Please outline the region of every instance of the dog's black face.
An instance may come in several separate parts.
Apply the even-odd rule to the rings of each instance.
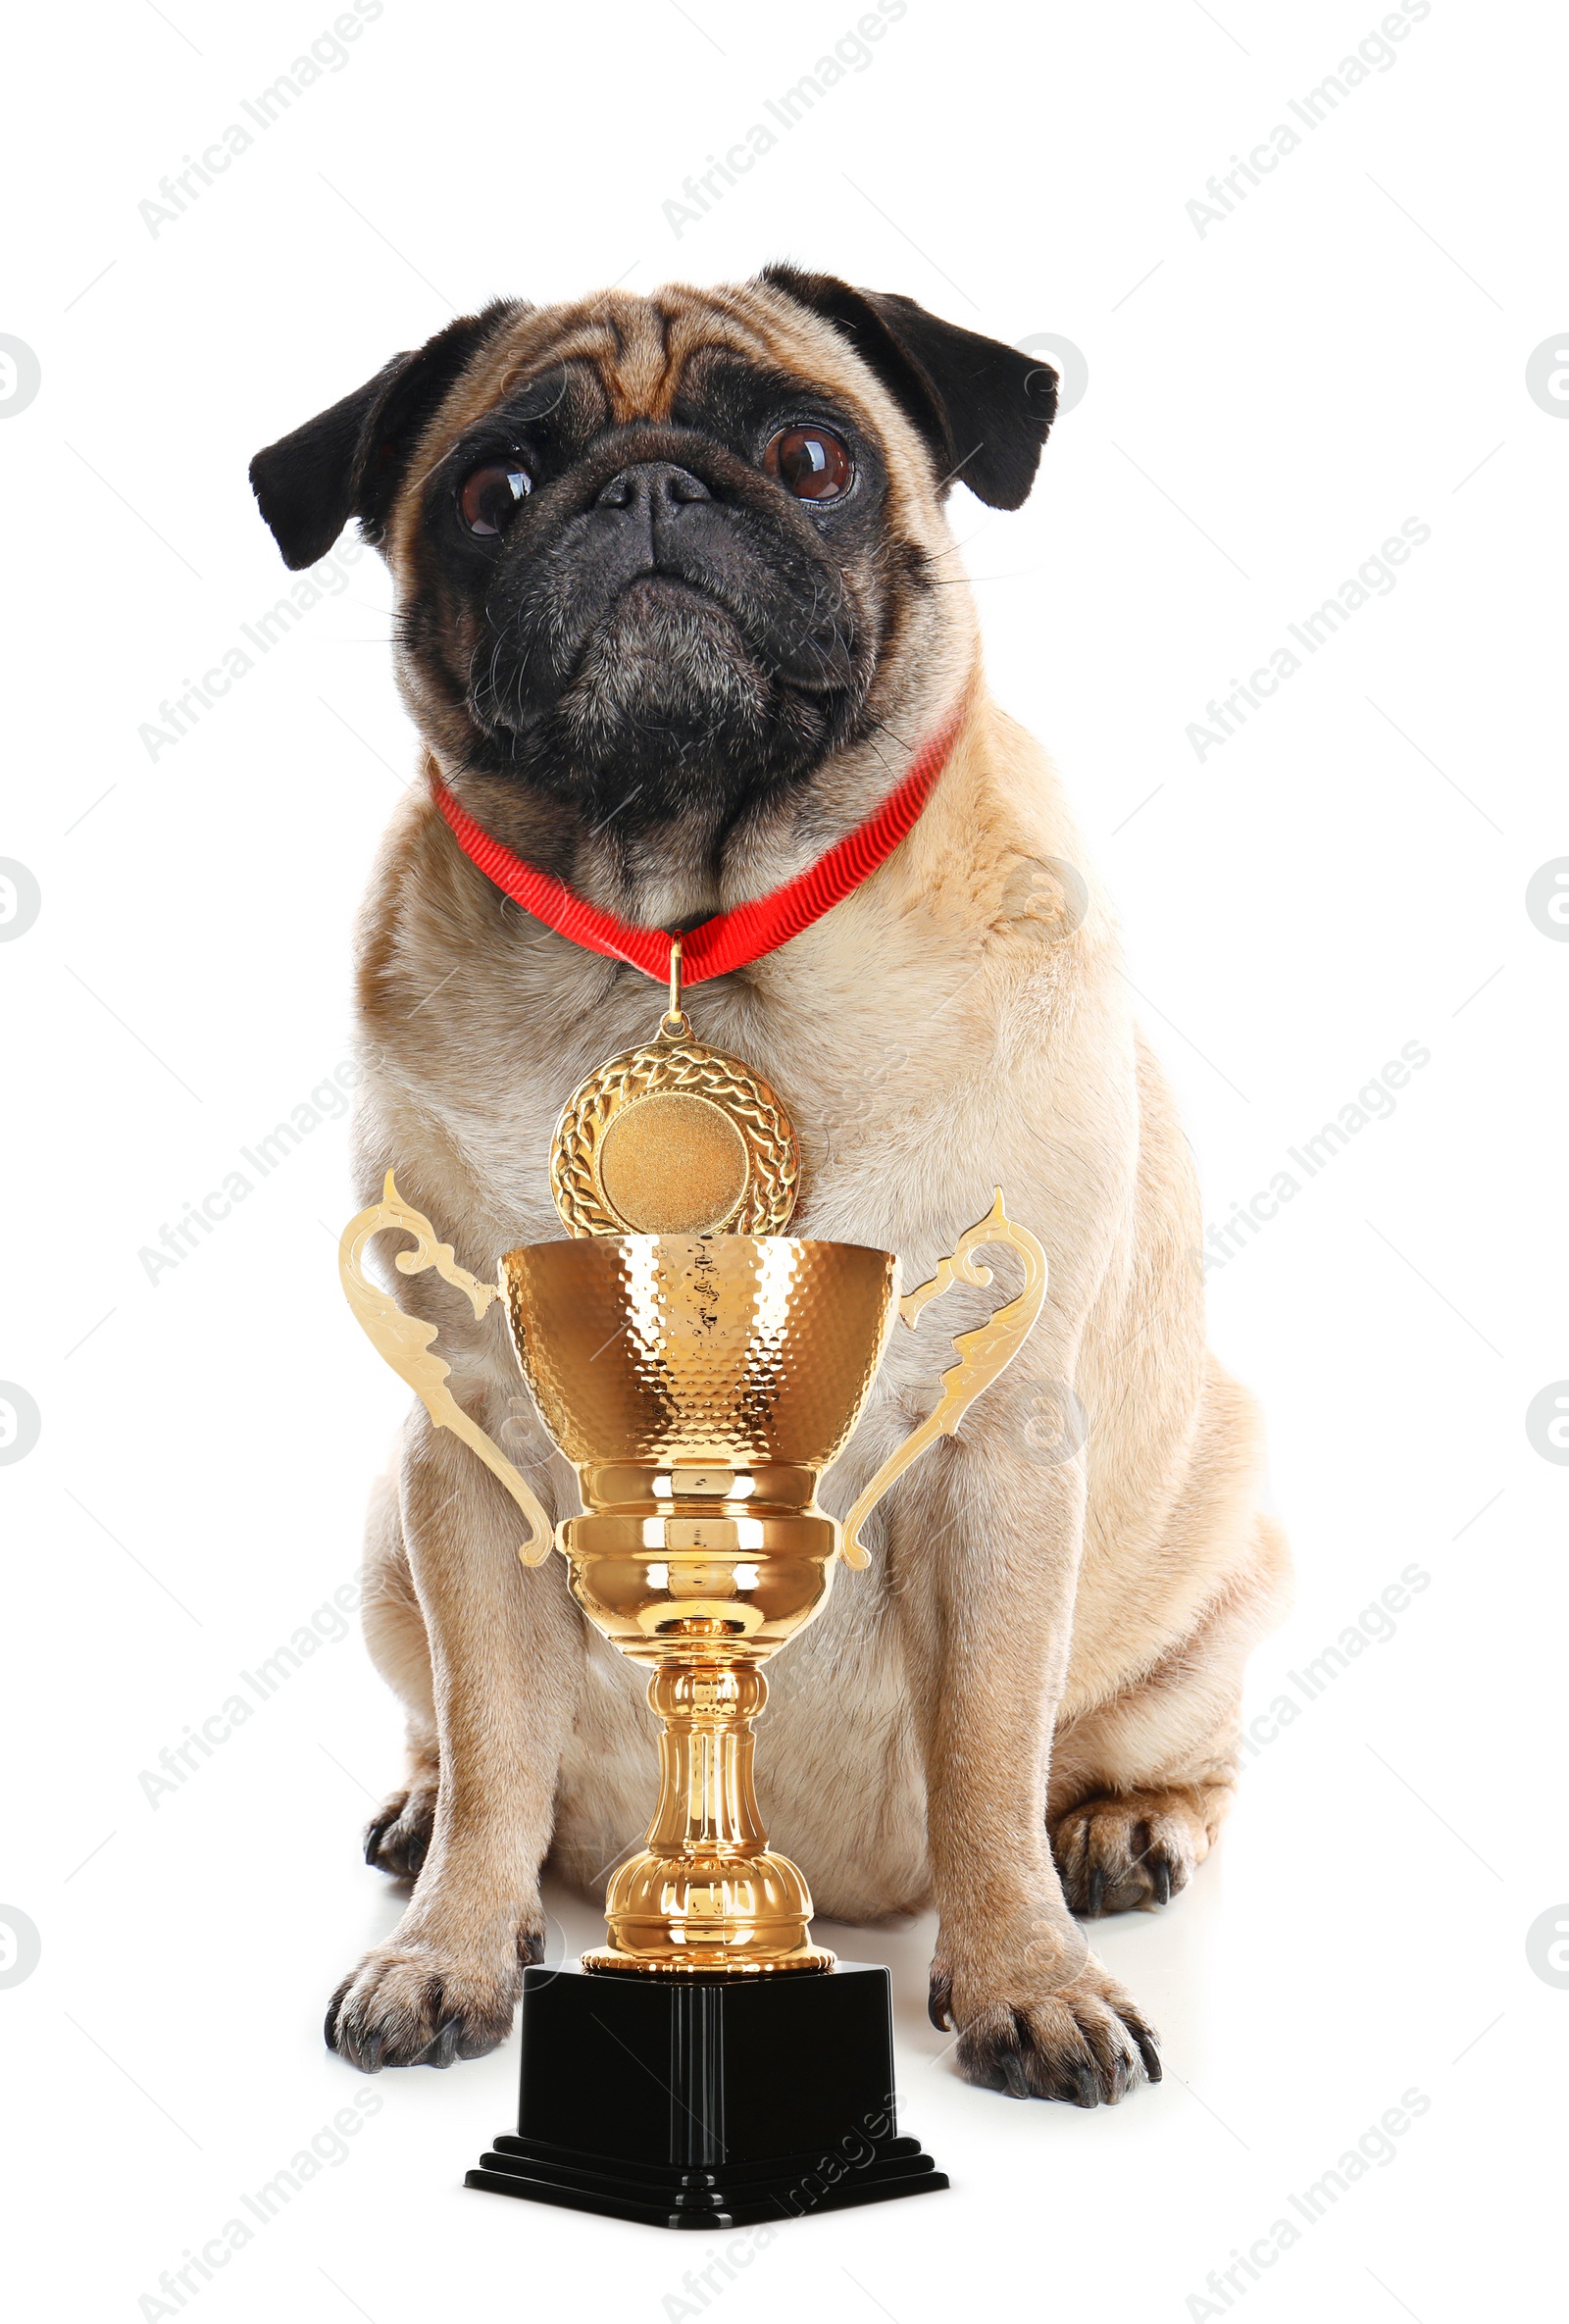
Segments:
[[[923,557],[888,534],[885,454],[863,421],[831,394],[713,349],[689,359],[663,417],[616,423],[594,365],[571,361],[534,379],[457,436],[421,491],[419,583],[404,613],[403,637],[430,685],[469,716],[471,770],[533,782],[596,814],[626,813],[635,828],[676,815],[698,800],[724,821],[744,793],[800,777],[875,720],[869,697],[889,626],[906,595],[930,586]]]
[[[261,508],[293,567],[321,557],[351,514],[385,552],[399,584],[399,682],[448,780],[510,824],[533,801],[553,851],[571,856],[573,835],[610,827],[624,845],[661,826],[682,828],[709,853],[740,816],[803,785],[836,751],[887,726],[891,760],[920,737],[899,731],[936,632],[941,498],[956,475],[992,505],[1015,508],[1027,494],[1055,403],[1055,376],[1015,351],[941,322],[907,301],[776,267],[755,285],[714,295],[672,287],[645,301],[624,293],[549,313],[504,303],[458,322],[252,463]]]

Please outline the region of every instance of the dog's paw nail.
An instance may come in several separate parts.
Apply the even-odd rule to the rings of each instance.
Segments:
[[[436,1793],[432,1782],[410,1786],[393,1794],[367,1826],[364,1837],[365,1862],[396,1879],[416,1880],[425,1863],[432,1834]]]
[[[1207,1853],[1230,1791],[1226,1785],[1089,1795],[1056,1818],[1050,1836],[1069,1907],[1088,1918],[1135,1909],[1161,1909],[1184,1889]]]
[[[421,2061],[430,2066],[443,2070],[450,2067],[455,2060],[462,2030],[462,2020],[456,2016],[444,2021]]]
[[[508,2038],[520,1975],[511,1960],[473,1962],[421,1942],[383,1946],[371,1953],[339,1993],[328,2021],[328,2045],[366,2073],[426,2063],[444,2069],[461,2058],[479,2057]]]
[[[1131,1998],[1091,1955],[1073,1978],[1034,1995],[1016,1986],[1012,1999],[987,2001],[957,1974],[954,2017],[964,2028],[957,2050],[957,2067],[964,2079],[1017,2097],[1036,2097],[1088,2108],[1121,2101],[1143,2076],[1153,2083],[1161,2078],[1155,2040]]]

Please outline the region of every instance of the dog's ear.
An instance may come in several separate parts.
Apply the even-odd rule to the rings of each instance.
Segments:
[[[254,456],[248,474],[261,512],[291,571],[310,566],[328,552],[350,518],[359,518],[365,539],[379,544],[419,433],[478,348],[507,320],[521,311],[517,302],[496,301],[478,316],[456,319],[418,350],[397,355],[358,390]]]
[[[764,269],[759,280],[810,309],[841,330],[927,439],[935,454],[943,490],[956,478],[991,507],[1017,509],[1029,494],[1057,403],[1057,374],[1037,357],[946,322],[902,295],[860,290],[834,277],[777,264]]]

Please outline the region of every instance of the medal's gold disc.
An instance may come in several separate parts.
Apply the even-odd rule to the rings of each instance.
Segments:
[[[556,1131],[551,1159],[552,1191],[564,1223],[575,1238],[633,1233],[767,1235],[782,1232],[793,1211],[799,1187],[799,1155],[792,1124],[778,1094],[738,1060],[699,1045],[668,1026],[658,1040],[608,1061],[583,1082],[569,1101]]]

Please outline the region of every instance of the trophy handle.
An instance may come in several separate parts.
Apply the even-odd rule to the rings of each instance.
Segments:
[[[1047,1288],[1047,1262],[1042,1246],[1031,1233],[1006,1219],[1001,1188],[995,1188],[993,1205],[986,1217],[964,1233],[952,1254],[941,1261],[934,1278],[898,1300],[899,1319],[913,1329],[928,1303],[941,1296],[957,1280],[982,1288],[991,1283],[990,1270],[972,1261],[972,1252],[988,1244],[1007,1245],[1021,1254],[1027,1270],[1024,1289],[975,1329],[954,1339],[952,1346],[962,1360],[942,1375],[942,1391],[933,1413],[886,1460],[846,1516],[842,1529],[842,1553],[847,1565],[864,1569],[871,1557],[859,1538],[860,1530],[886,1490],[942,1434],[953,1435],[967,1409],[1015,1357],[1038,1319]]]
[[[438,1243],[430,1222],[401,1199],[389,1169],[381,1200],[359,1213],[345,1228],[339,1243],[339,1278],[356,1318],[380,1354],[420,1396],[434,1426],[451,1430],[486,1464],[523,1511],[531,1530],[518,1554],[526,1565],[540,1565],[548,1555],[555,1536],[551,1520],[524,1478],[456,1400],[445,1384],[452,1368],[430,1348],[439,1327],[406,1313],[366,1272],[363,1255],[373,1236],[385,1229],[399,1229],[414,1238],[417,1248],[398,1252],[394,1264],[407,1276],[433,1267],[444,1280],[469,1297],[478,1321],[500,1293],[497,1286],[484,1285],[456,1263],[452,1245]]]

